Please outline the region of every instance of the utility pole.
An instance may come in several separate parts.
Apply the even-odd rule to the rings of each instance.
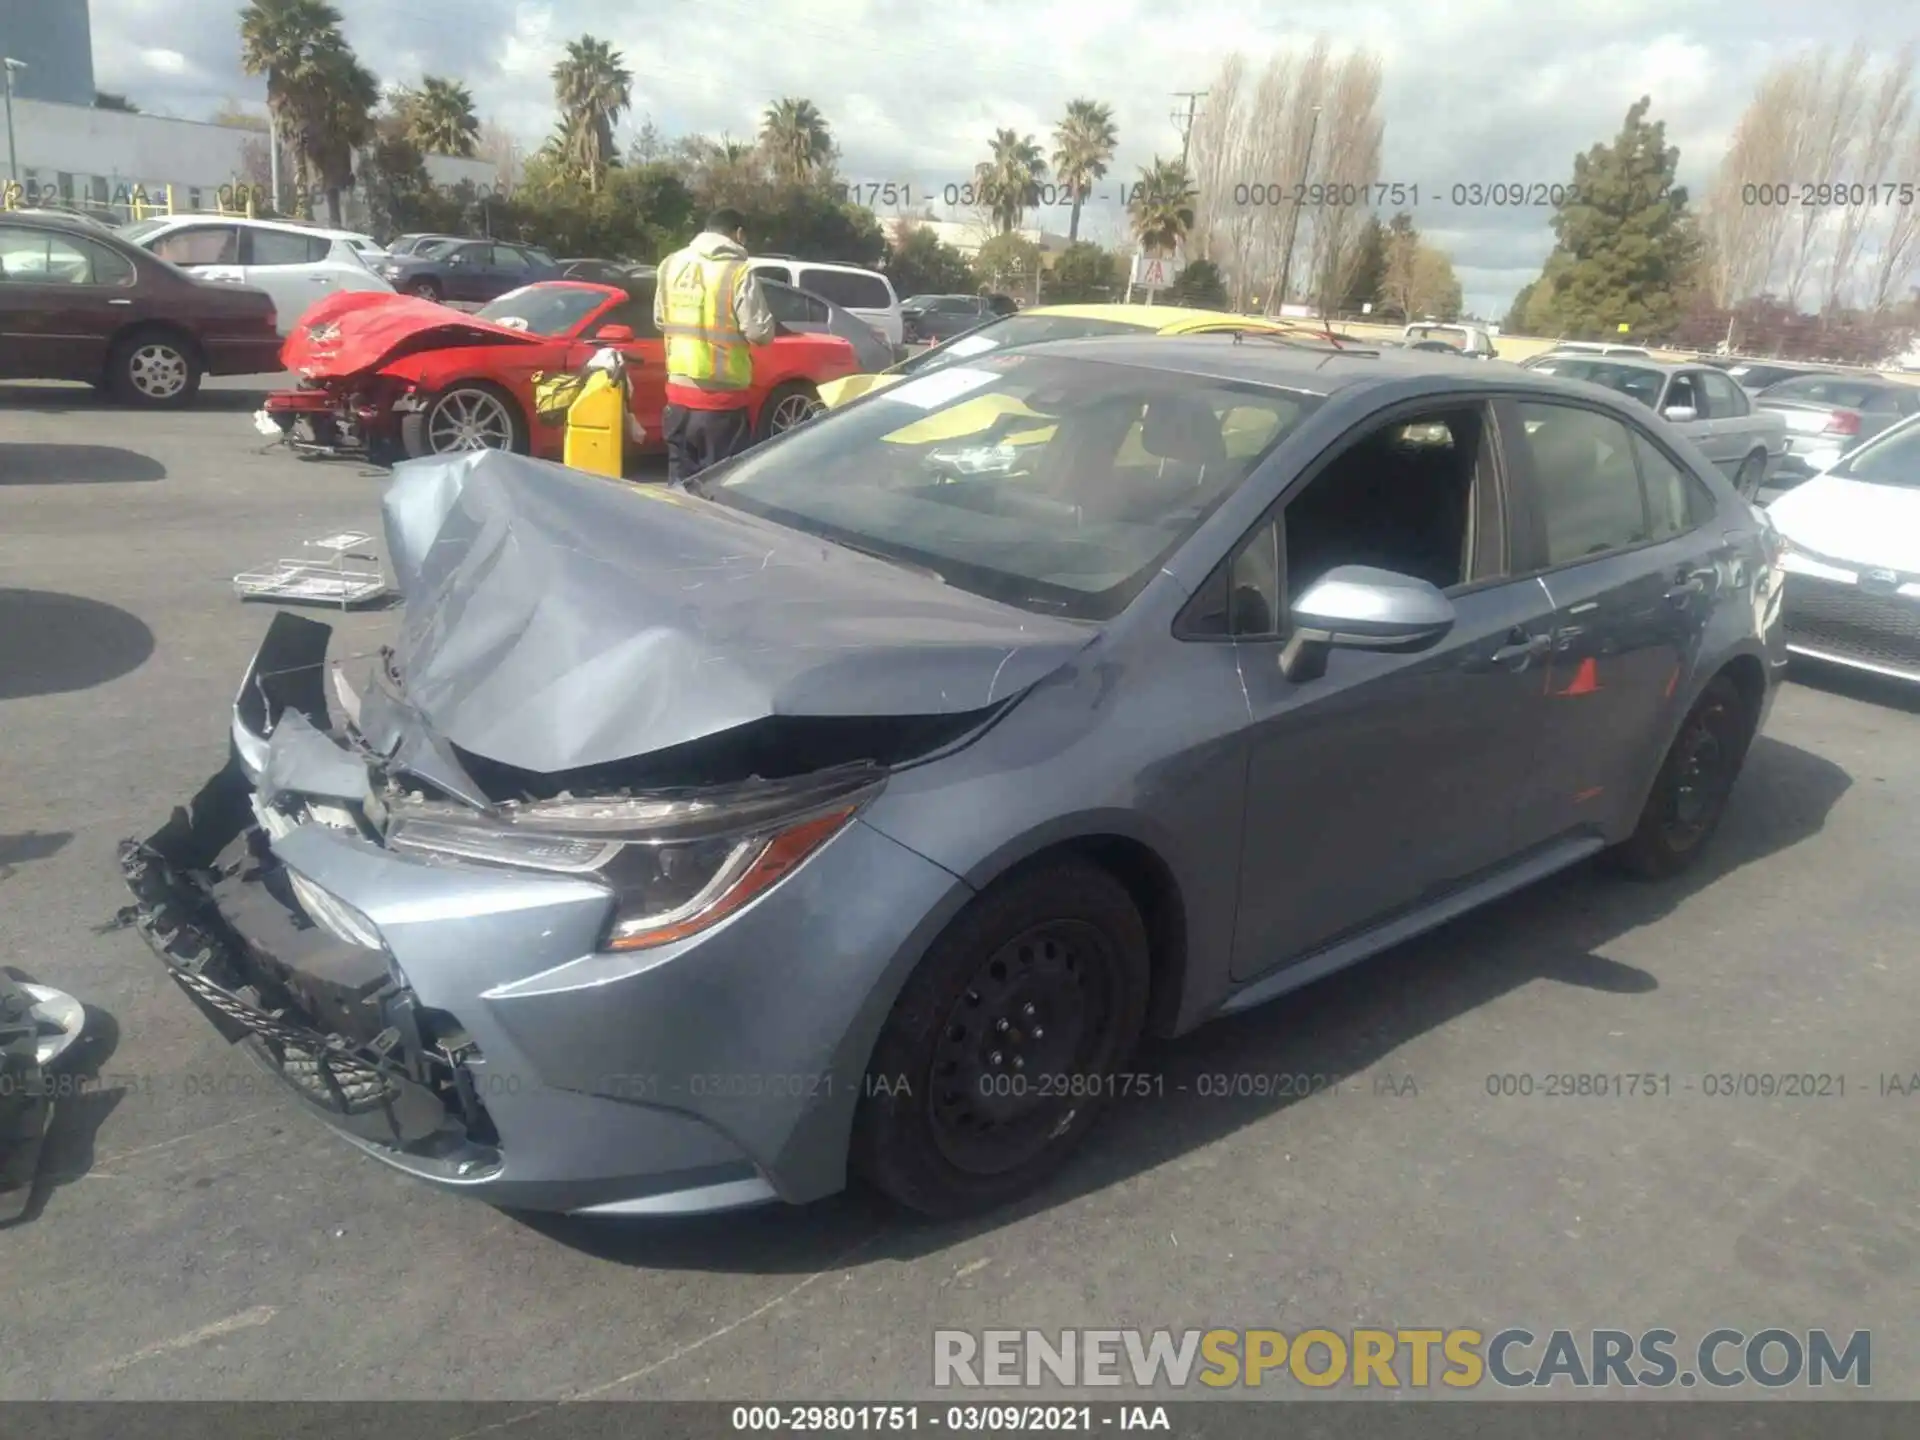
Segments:
[[[1206,90],[1195,92],[1173,92],[1176,99],[1185,99],[1187,104],[1184,112],[1176,110],[1171,117],[1173,123],[1180,128],[1183,144],[1181,160],[1183,171],[1189,162],[1191,133],[1196,116],[1197,102],[1208,94]]]
[[[13,78],[16,71],[28,69],[26,63],[10,57],[0,57],[0,69],[4,69],[5,113],[9,166],[9,181],[18,184],[20,176],[16,150],[12,105],[13,91]]]
[[[1300,209],[1296,203],[1292,209],[1279,284],[1274,303],[1278,308],[1269,310],[1270,315],[1283,313],[1288,294]],[[1307,180],[1312,174],[1313,155],[1321,107],[1315,104],[1312,109],[1305,161],[1302,168],[1302,179]]]

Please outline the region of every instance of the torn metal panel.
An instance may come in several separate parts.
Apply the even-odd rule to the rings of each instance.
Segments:
[[[360,803],[368,795],[368,772],[365,759],[317,728],[298,710],[284,714],[273,731],[258,786],[259,799],[269,805],[283,796],[296,794]]]
[[[946,586],[932,578],[676,491],[615,483],[545,462],[490,451],[402,464],[385,499],[388,556],[407,604],[395,658],[408,700],[440,736],[473,755],[532,771],[553,774],[636,757],[773,717],[957,715],[982,710],[1029,688],[1087,647],[1098,631],[1086,624],[1026,613]]]

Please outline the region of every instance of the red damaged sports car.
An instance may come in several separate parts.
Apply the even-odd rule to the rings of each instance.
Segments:
[[[597,351],[611,345],[626,355],[634,419],[645,432],[644,448],[661,447],[665,346],[653,322],[651,283],[627,289],[600,283],[545,281],[521,288],[469,315],[428,300],[380,292],[339,293],[307,310],[282,349],[282,366],[302,376],[301,388],[269,395],[263,417],[302,449],[335,454],[364,453],[381,460],[491,447],[558,460],[564,445],[564,423],[542,421],[536,413],[534,375],[578,370]],[[820,409],[817,386],[861,370],[853,345],[836,335],[784,332],[755,352],[755,384],[750,400],[756,440],[803,421]]]

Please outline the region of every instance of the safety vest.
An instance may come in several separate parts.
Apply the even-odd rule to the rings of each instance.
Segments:
[[[734,259],[709,259],[691,251],[682,251],[670,258],[662,276],[666,368],[669,380],[684,380],[705,389],[744,390],[751,386],[753,373],[751,348],[739,327],[733,297],[746,262]]]

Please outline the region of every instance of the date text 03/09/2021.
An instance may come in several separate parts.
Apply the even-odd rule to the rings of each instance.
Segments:
[[[751,1404],[731,1407],[729,1429],[738,1433],[821,1434],[941,1431],[958,1434],[1091,1433],[1097,1430],[1169,1432],[1174,1428],[1166,1406],[1154,1404],[943,1404],[936,1402],[899,1403],[789,1404]]]
[[[1408,209],[1432,206],[1460,209],[1493,208],[1555,208],[1579,202],[1580,192],[1575,186],[1559,182],[1498,180],[1431,184],[1419,182],[1243,180],[1232,185],[1226,198],[1237,209],[1292,207],[1314,209]],[[970,210],[995,204],[995,187],[970,179],[929,185],[905,180],[840,182],[833,188],[837,200],[873,208],[911,208],[928,205]],[[1027,208],[1082,206],[1132,208],[1151,196],[1144,182],[1132,181],[1076,188],[1066,182],[1037,182],[1027,187],[1022,201]]]

